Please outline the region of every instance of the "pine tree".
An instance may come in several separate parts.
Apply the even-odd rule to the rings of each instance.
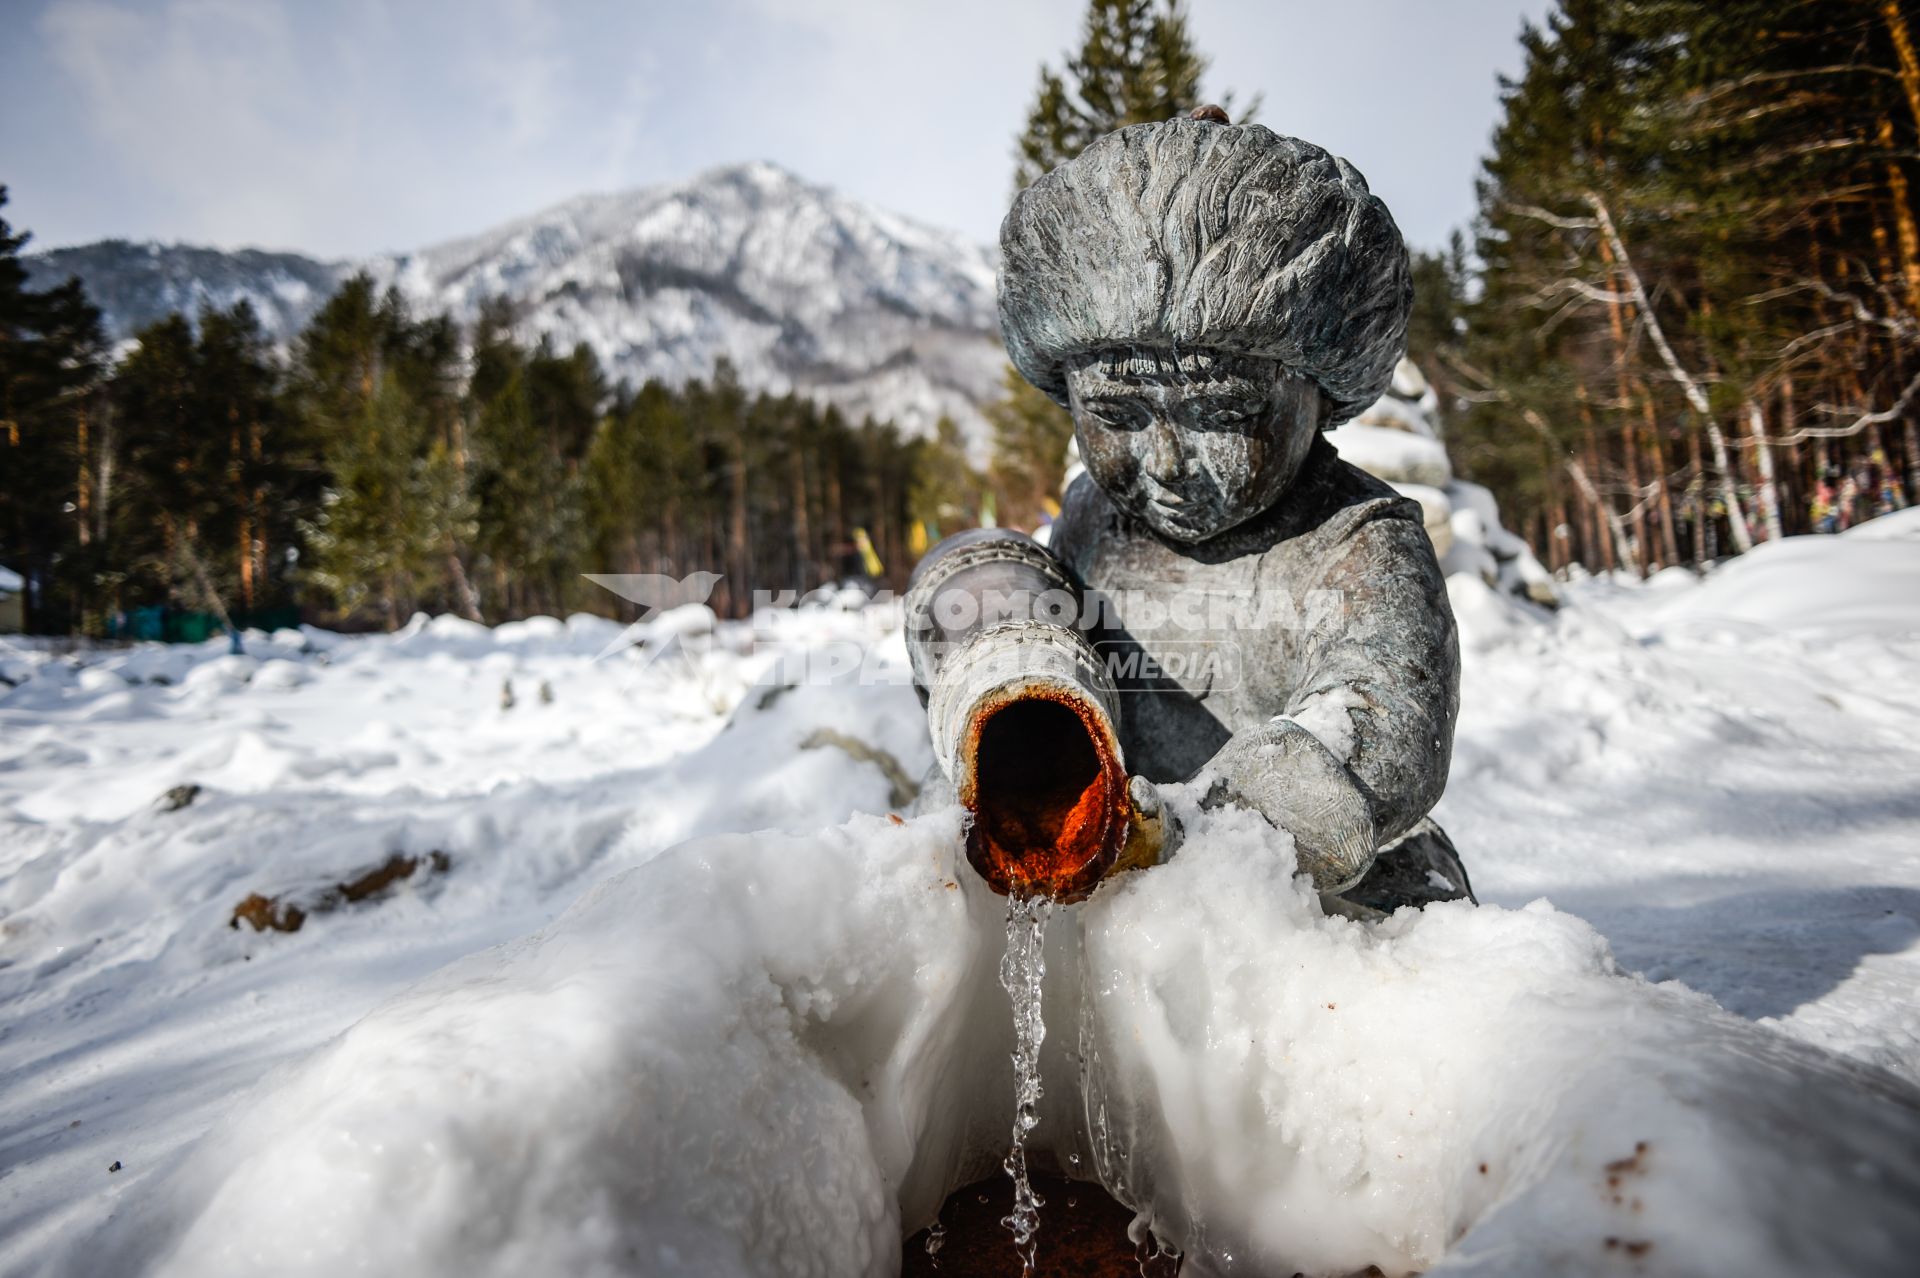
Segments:
[[[427,487],[418,406],[393,370],[382,369],[354,420],[336,423],[327,456],[332,481],[310,535],[314,551],[313,580],[327,590],[345,612],[378,609],[389,628],[397,627],[413,610],[437,564],[438,539],[431,524],[433,505]]]
[[[1904,7],[1884,0],[1803,0],[1785,9],[1767,0],[1566,0],[1543,28],[1526,32],[1526,73],[1505,88],[1504,116],[1481,188],[1480,287],[1463,340],[1438,352],[1480,404],[1452,429],[1457,465],[1498,488],[1508,509],[1569,557],[1603,568],[1699,560],[1812,525],[1823,477],[1866,467],[1870,490],[1900,502],[1901,475],[1920,480],[1920,322],[1920,230],[1915,230],[1916,125],[1920,123],[1920,61],[1900,53],[1912,33]]]
[[[1059,72],[1043,65],[1027,125],[1017,144],[1016,191],[1079,153],[1100,136],[1130,124],[1154,122],[1184,116],[1206,102],[1200,87],[1209,62],[1193,45],[1181,0],[1090,0],[1079,49],[1067,54]],[[1235,117],[1231,92],[1220,99],[1231,117],[1250,123],[1257,111],[1257,99]]]
[[[314,498],[309,450],[285,410],[280,369],[251,306],[243,301],[227,311],[203,310],[197,328],[176,314],[143,330],[113,376],[105,403],[114,424],[110,461],[114,477],[110,518],[99,521],[109,566],[101,584],[132,603],[166,599],[184,608],[232,617],[292,599],[285,550],[294,546]]]
[[[244,301],[225,311],[205,310],[200,317],[195,370],[197,410],[218,475],[206,497],[200,524],[206,543],[205,563],[216,565],[227,597],[243,612],[288,600],[284,550],[295,541],[299,524],[317,495],[303,477],[309,470],[304,440],[284,409],[281,371],[251,305]]]
[[[78,619],[98,596],[94,578],[101,566],[97,540],[100,434],[95,391],[105,366],[105,341],[98,315],[76,279],[46,292],[29,291],[19,255],[30,236],[16,232],[0,217],[0,562],[29,579],[27,624],[32,629],[55,631]],[[7,203],[6,188],[0,185],[0,209]]]
[[[444,320],[414,321],[396,290],[376,299],[371,279],[363,274],[348,280],[301,335],[293,378],[299,412],[318,444],[330,482],[309,531],[314,552],[311,578],[345,611],[371,610],[395,627],[417,608],[477,613],[459,556],[472,533],[472,507],[467,481],[465,430],[455,409],[457,347]]]
[[[1048,504],[1058,499],[1073,437],[1073,423],[1069,414],[1033,386],[1009,364],[1004,373],[1005,397],[987,407],[985,414],[992,428],[993,454],[991,469],[1000,520],[1013,526],[1032,528],[1041,523]]]
[[[938,421],[933,438],[916,442],[913,479],[909,500],[911,520],[921,526],[929,539],[973,525],[978,521],[977,504],[982,497],[983,481],[968,460],[958,426],[945,415]]]

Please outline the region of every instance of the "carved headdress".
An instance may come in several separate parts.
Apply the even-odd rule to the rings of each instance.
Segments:
[[[999,306],[1003,337],[1018,371],[1055,401],[1066,404],[1065,364],[1088,352],[1127,346],[1224,351],[1264,357],[1316,382],[1328,397],[1328,427],[1353,417],[1386,390],[1405,343],[1412,292],[1407,252],[1389,212],[1351,165],[1316,146],[1255,125],[1235,126],[1191,119],[1132,126],[1107,135],[1018,194],[1003,224]]]

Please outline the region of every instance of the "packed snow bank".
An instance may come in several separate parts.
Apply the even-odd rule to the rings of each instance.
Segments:
[[[543,932],[450,967],[375,1012],[314,1059],[270,1085],[208,1139],[161,1193],[69,1260],[67,1272],[214,1275],[377,1273],[884,1274],[899,1270],[898,1193],[938,1102],[965,1103],[939,1086],[963,1019],[954,1009],[987,967],[951,862],[958,811],[900,828],[874,817],[814,837],[732,836],[686,844],[599,886]]]
[[[1920,506],[1911,506],[1906,509],[1877,517],[1849,528],[1839,535],[1855,540],[1891,540],[1920,541]]]
[[[1381,402],[1392,403],[1402,410],[1394,425],[1379,425],[1365,417],[1345,424],[1328,434],[1342,458],[1380,477],[1392,476],[1393,481],[1444,489],[1454,478],[1444,446],[1429,433],[1416,433],[1413,423],[1419,421],[1416,408],[1394,401],[1389,395]]]
[[[90,1232],[120,1197],[137,1201],[268,1068],[314,1049],[411,984],[452,960],[546,925],[594,883],[687,838],[729,831],[819,828],[895,805],[897,784],[879,763],[815,741],[822,734],[861,742],[913,779],[931,763],[894,612],[804,608],[722,628],[710,642],[620,650],[595,660],[623,627],[587,616],[486,629],[450,618],[421,620],[395,635],[343,636],[315,630],[249,636],[251,678],[217,644],[73,649],[40,641],[0,645],[0,724],[0,1274],[38,1271],[52,1245]],[[448,869],[411,875],[372,898],[308,920],[292,935],[229,925],[250,893],[303,904],[400,857],[430,864],[438,853]],[[802,687],[773,683],[789,664]]]
[[[872,1164],[774,1162],[859,1184],[844,1233],[877,1265],[891,1203],[901,1230],[929,1222],[942,1185],[993,1171],[1011,1116],[1010,1016],[990,970],[1002,944],[1000,902],[955,874],[965,918],[845,890],[938,842],[929,824],[710,840],[745,830],[817,831],[898,805],[896,774],[917,778],[930,760],[893,613],[808,607],[594,660],[621,628],[588,617],[482,630],[442,618],[394,636],[249,635],[253,665],[228,661],[224,645],[75,650],[32,640],[1,646],[0,817],[0,1273],[40,1273],[62,1247],[83,1274],[103,1220],[120,1217],[100,1246],[167,1245],[182,1268],[219,1240],[195,1221],[233,1221],[236,1247],[259,1241],[232,1204],[281,1188],[313,1213],[287,1226],[288,1255],[314,1231],[382,1217],[351,1185],[371,1148],[328,1136],[277,1095],[321,1096],[320,1061],[354,1063],[328,1113],[391,1130],[380,1166],[421,1168],[422,1227],[573,1242],[584,1209],[534,1193],[563,1182],[539,1148],[612,1158],[583,1120],[636,1088],[677,1034],[730,1087],[759,1021],[722,1043],[674,1012],[636,956],[708,1013],[718,980],[756,996],[801,949],[791,930],[825,928],[861,989],[910,980],[874,947],[964,974],[965,998],[934,992],[927,1036],[956,1035],[940,1081],[845,1085],[860,1062],[922,1060],[878,1030],[818,1037],[838,1053],[795,1092],[832,1143],[855,1129],[913,1133],[910,1156],[868,1145]],[[1344,1185],[1289,1246],[1381,1254],[1387,1270],[1465,1226],[1439,1272],[1740,1272],[1747,1246],[1777,1246],[1809,1273],[1874,1271],[1874,1238],[1910,1247],[1917,1207],[1889,1199],[1910,1164],[1859,1129],[1863,1105],[1911,1145],[1910,1111],[1872,1066],[1920,1084],[1920,593],[1890,595],[1872,567],[1895,518],[1831,539],[1821,579],[1860,632],[1681,617],[1667,609],[1718,584],[1689,574],[1573,583],[1552,615],[1461,574],[1449,579],[1465,669],[1452,779],[1438,812],[1488,905],[1365,930],[1307,919],[1286,885],[1236,863],[1230,827],[1199,829],[1181,857],[1053,921],[1041,1145],[1079,1176],[1095,1166],[1075,1060],[1090,951],[1102,1066],[1134,1100],[1108,1126],[1138,1125],[1164,1191],[1145,1205],[1220,1249],[1258,1230],[1252,1182],[1279,1212]],[[449,852],[452,869],[280,934],[227,926],[239,896],[330,883],[397,853]],[[763,945],[732,949],[769,900],[693,901],[690,865],[763,882],[760,856],[815,866]],[[712,1138],[667,1114],[625,1150],[673,1168],[699,1164]],[[1818,1202],[1863,1163],[1888,1179],[1826,1222],[1792,1197]],[[763,1191],[723,1158],[703,1221]],[[688,903],[655,951],[642,930],[656,892]],[[1709,1264],[1668,1231],[1667,1202],[1696,1209]],[[223,1121],[214,1149],[248,1160],[258,1185],[241,1184],[194,1143]],[[1173,1150],[1154,1133],[1165,1113],[1199,1132]],[[555,918],[607,878],[598,914]],[[433,977],[447,963],[528,934],[541,935]],[[1801,1165],[1748,1144],[1770,1129]],[[634,1175],[617,1192],[687,1193]],[[155,800],[192,784],[198,795],[174,811]],[[1874,622],[1870,608],[1907,610],[1905,627]],[[1399,1165],[1439,1170],[1409,1190]],[[845,939],[849,919],[890,933]],[[823,1102],[822,1070],[849,1099]],[[488,1194],[483,1208],[429,1195]]]
[[[538,934],[458,964],[389,1003],[226,1119],[166,1187],[72,1257],[67,1272],[517,1274],[531,1272],[690,1274],[897,1274],[902,1233],[925,1222],[947,1191],[991,1166],[1011,1099],[1004,1066],[1008,1013],[994,981],[1002,906],[958,860],[960,814],[954,809],[899,826],[871,817],[810,836],[723,836],[681,845],[607,882]],[[1645,1273],[1892,1273],[1920,1244],[1920,1096],[1896,1080],[1748,1025],[1690,992],[1621,975],[1592,928],[1549,907],[1409,910],[1374,928],[1325,916],[1293,871],[1289,842],[1251,815],[1183,809],[1193,835],[1172,863],[1115,881],[1053,922],[1045,1108],[1034,1146],[1105,1182],[1189,1254],[1188,1272],[1410,1273],[1453,1255],[1442,1272],[1584,1272],[1633,1257]]]
[[[1662,614],[1667,621],[1720,621],[1757,623],[1772,629],[1804,634],[1912,633],[1916,628],[1915,603],[1920,593],[1920,507],[1867,522],[1837,536],[1801,535],[1763,544],[1716,569],[1700,589],[1675,598]]]
[[[1453,904],[1403,911],[1376,928],[1322,915],[1255,819],[1235,814],[1217,819],[1169,865],[1115,884],[1086,907],[1087,967],[1095,975],[1100,1089],[1124,1194],[1196,1255],[1191,1271],[1353,1273],[1373,1263],[1391,1275],[1416,1270],[1488,1274],[1589,1273],[1634,1258],[1643,1273],[1778,1275],[1896,1272],[1920,1243],[1920,1091],[1750,1026],[1679,986],[1653,986],[1617,971],[1603,939],[1587,924],[1538,902],[1517,911]]]

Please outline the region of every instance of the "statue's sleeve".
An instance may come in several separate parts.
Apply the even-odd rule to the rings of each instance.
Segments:
[[[1426,533],[1405,505],[1394,501],[1379,507],[1340,541],[1325,567],[1295,600],[1302,639],[1283,712],[1268,723],[1237,734],[1213,760],[1214,800],[1234,800],[1256,808],[1294,836],[1302,865],[1322,891],[1342,890],[1366,872],[1377,849],[1409,830],[1438,800],[1446,782],[1458,703],[1459,657],[1456,631],[1442,576]]]

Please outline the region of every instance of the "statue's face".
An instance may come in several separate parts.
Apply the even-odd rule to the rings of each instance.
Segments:
[[[1067,385],[1081,453],[1091,476],[1117,505],[1169,539],[1190,544],[1205,541],[1273,507],[1295,477],[1320,427],[1322,395],[1313,382],[1284,374],[1273,361],[1204,351],[1171,351],[1125,348],[1089,354],[1067,371]]]

